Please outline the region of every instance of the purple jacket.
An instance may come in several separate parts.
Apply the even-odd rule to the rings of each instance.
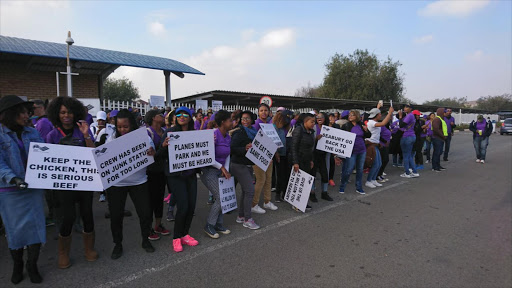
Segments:
[[[47,134],[54,129],[54,127],[47,117],[40,117],[35,120],[34,126],[39,133],[42,139],[46,139]]]

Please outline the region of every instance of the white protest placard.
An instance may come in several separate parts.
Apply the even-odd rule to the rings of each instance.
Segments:
[[[321,137],[317,144],[316,149],[338,155],[344,158],[351,157],[352,151],[354,145],[356,134],[339,129],[334,128],[323,125],[321,131],[322,139]]]
[[[251,161],[260,168],[265,171],[266,171],[278,147],[264,132],[260,129],[257,133],[252,143],[252,147],[247,151],[246,156]]]
[[[314,178],[313,176],[299,169],[296,173],[293,168],[292,168],[286,192],[284,197],[285,201],[291,204],[296,207],[303,212],[305,212],[307,204],[313,184]]]
[[[138,171],[146,167],[154,162],[154,156],[147,156],[147,150],[151,147],[146,127],[138,129],[112,141],[98,147],[93,150],[93,154],[98,172],[105,190]]]
[[[204,111],[208,108],[208,100],[196,100],[195,109],[195,111],[198,111],[198,109],[202,109],[204,113]]]
[[[279,148],[284,147],[284,146],[273,124],[259,123],[260,127],[263,131],[278,147]]]
[[[203,167],[212,165],[215,161],[214,130],[210,129],[211,130],[186,131],[180,132],[168,132],[168,137],[170,137],[168,148],[169,150],[169,158],[170,172],[177,172],[185,170]]]
[[[224,214],[237,208],[236,192],[235,188],[234,177],[232,177],[228,179],[222,177],[218,179],[219,183],[219,192],[221,204],[222,212]]]
[[[223,101],[217,100],[212,100],[212,109],[215,113],[216,112],[223,109]]]
[[[154,106],[161,108],[165,107],[165,97],[163,96],[154,95],[150,95],[150,106],[152,107],[156,107]]]
[[[92,115],[95,118],[97,114],[97,112],[101,111],[101,106],[100,99],[96,98],[76,98],[88,109],[88,113]]]
[[[104,191],[95,163],[92,152],[92,148],[84,147],[39,143],[31,142],[29,148],[28,159],[25,180],[31,188],[62,190],[95,191]]]

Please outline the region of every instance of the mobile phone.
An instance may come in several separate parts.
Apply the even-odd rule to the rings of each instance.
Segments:
[[[390,100],[390,107],[393,107],[392,100]]]

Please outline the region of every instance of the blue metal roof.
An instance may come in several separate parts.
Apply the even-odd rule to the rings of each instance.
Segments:
[[[83,61],[115,65],[136,67],[186,73],[203,75],[205,74],[183,63],[171,59],[109,50],[72,45],[70,49],[70,60]],[[48,42],[25,39],[5,36],[0,35],[0,52],[54,58],[66,59],[66,44]]]

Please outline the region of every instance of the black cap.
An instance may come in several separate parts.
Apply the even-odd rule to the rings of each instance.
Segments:
[[[26,105],[28,110],[33,104],[33,102],[25,101],[19,97],[15,95],[7,95],[1,98],[0,99],[0,113],[2,113],[7,110],[18,105]]]

